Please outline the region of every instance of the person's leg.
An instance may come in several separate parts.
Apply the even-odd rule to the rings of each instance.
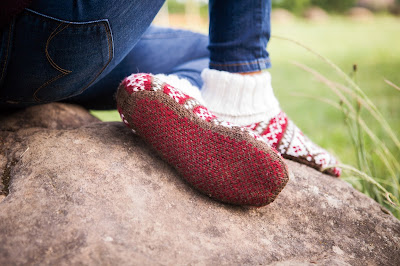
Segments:
[[[76,103],[91,109],[115,109],[115,102],[114,95],[118,86],[123,79],[133,73],[149,73],[158,74],[175,75],[181,79],[187,80],[193,85],[200,89],[203,85],[201,75],[201,71],[208,67],[209,59],[209,53],[207,49],[208,37],[205,35],[185,30],[180,30],[151,26],[143,35],[140,40],[125,58],[107,75],[80,95],[68,99],[67,102]]]
[[[115,0],[107,1],[103,0],[67,1],[45,0],[34,0],[29,8],[16,17],[14,21],[0,33],[2,38],[1,51],[2,73],[0,83],[0,108],[21,107],[65,99],[81,93],[111,72],[126,56],[133,48],[149,26],[164,1],[160,0]]]
[[[171,84],[171,76],[161,78],[148,74],[134,74],[129,76],[121,82],[117,95],[117,106],[123,122],[140,136],[177,170],[186,181],[201,192],[220,201],[242,205],[262,206],[271,203],[287,183],[288,179],[288,170],[282,159],[274,149],[249,129],[232,125],[215,117],[196,99],[186,92],[190,84]],[[196,51],[204,51],[206,47],[205,42],[192,43],[187,38],[178,44],[175,39],[171,50],[167,45],[164,50],[162,41],[156,46],[147,45],[141,48],[140,55],[156,56],[155,60],[147,58],[149,63],[145,63],[137,70],[151,72],[166,71],[170,73],[176,73],[182,78],[186,78],[193,84],[198,86],[202,83],[198,78],[199,68],[192,65],[193,54],[188,53],[187,45]],[[164,58],[170,59],[178,56],[188,55],[190,61],[171,70],[163,66],[165,62]],[[204,63],[208,63],[208,59],[201,58],[201,68],[206,67]],[[152,48],[162,50],[155,52]],[[136,65],[135,61],[127,62]],[[170,66],[170,62],[166,62],[166,66]]]
[[[270,37],[270,21],[271,1],[264,0],[236,1],[210,0],[210,68],[203,71],[202,75],[204,82],[202,93],[208,108],[220,118],[250,128],[263,137],[267,142],[281,153],[283,157],[294,160],[335,176],[340,176],[340,168],[326,168],[337,163],[336,159],[326,151],[309,140],[285,114],[280,108],[278,100],[275,98],[271,84],[271,75],[266,71],[260,72],[271,66],[266,48]],[[242,75],[249,72],[249,75]]]
[[[234,1],[224,0],[209,0],[210,19],[209,34],[210,41],[209,45],[210,55],[210,68],[225,71],[237,73],[254,72],[271,67],[269,56],[266,47],[270,37],[270,19],[271,5],[270,1],[264,0]]]

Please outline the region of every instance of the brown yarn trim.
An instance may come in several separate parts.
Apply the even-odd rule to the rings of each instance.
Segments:
[[[140,135],[141,133],[138,129],[134,127],[134,123],[131,118],[135,112],[141,112],[136,107],[136,102],[144,99],[159,102],[168,107],[181,118],[186,118],[193,122],[200,128],[214,132],[229,138],[234,139],[238,142],[246,142],[259,150],[270,156],[271,160],[277,161],[283,166],[284,172],[279,176],[280,186],[275,189],[272,197],[269,198],[267,204],[273,202],[277,196],[285,186],[289,179],[289,172],[281,156],[272,148],[268,145],[256,139],[247,133],[240,130],[239,127],[228,128],[224,126],[214,124],[203,120],[198,117],[192,111],[185,108],[169,96],[160,90],[158,91],[143,91],[135,92],[131,95],[122,86],[118,89],[116,97],[118,104],[121,109],[125,111],[125,118],[134,130]],[[269,165],[266,165],[265,172],[270,172]],[[198,146],[198,150],[202,149],[201,144],[194,144]],[[168,161],[163,155],[159,153],[162,158],[166,161]],[[175,167],[178,173],[179,169]]]

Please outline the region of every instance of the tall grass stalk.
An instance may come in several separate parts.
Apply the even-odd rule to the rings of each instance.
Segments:
[[[345,179],[362,192],[373,198],[382,205],[389,209],[396,217],[400,219],[400,161],[387,146],[389,143],[377,135],[368,125],[362,117],[362,111],[366,111],[368,115],[374,118],[379,126],[388,137],[394,145],[392,145],[394,152],[399,153],[400,149],[400,141],[382,114],[374,104],[357,84],[355,80],[357,67],[353,65],[353,72],[349,74],[346,73],[330,60],[316,52],[312,49],[297,41],[285,37],[273,36],[274,38],[289,41],[305,49],[315,55],[322,61],[329,66],[344,80],[345,84],[333,81],[320,73],[314,69],[297,62],[293,62],[294,65],[314,76],[316,79],[324,84],[338,97],[339,103],[330,99],[312,96],[310,97],[326,103],[334,107],[342,112],[356,156],[357,168],[344,164],[338,165],[345,171],[346,175]],[[400,90],[400,87],[388,80],[383,80],[389,85],[395,89]],[[377,159],[371,154],[377,154]],[[369,143],[365,142],[368,137]]]
[[[400,87],[396,85],[392,82],[386,79],[384,79],[385,82],[392,87],[400,91]]]
[[[364,107],[368,108],[370,112],[380,123],[387,133],[392,139],[397,148],[400,149],[400,142],[396,135],[393,131],[389,125],[386,120],[376,107],[359,86],[357,85],[353,79],[340,68],[330,60],[315,51],[307,46],[295,40],[288,38],[274,35],[271,37],[284,40],[294,43],[310,52],[319,58],[328,65],[336,71],[350,86],[353,90],[359,94],[361,98],[365,100],[366,104]]]
[[[311,74],[318,80],[326,85],[339,97],[340,101],[341,110],[345,115],[346,118],[350,118],[357,121],[358,125],[356,126],[361,126],[362,128],[376,145],[378,148],[382,149],[385,155],[392,161],[393,167],[400,171],[400,163],[390,151],[384,142],[379,139],[367,125],[367,123],[361,118],[359,114],[361,106],[365,106],[365,102],[356,95],[358,94],[350,93],[350,89],[343,85],[332,81],[317,71],[297,62],[293,62],[293,64]],[[342,91],[352,98],[357,102],[357,110],[353,105],[349,99],[342,93]],[[349,136],[354,137],[356,130]],[[386,157],[382,157],[381,160],[386,160]],[[383,121],[377,120],[379,124]],[[371,109],[367,107],[366,109],[370,111]]]

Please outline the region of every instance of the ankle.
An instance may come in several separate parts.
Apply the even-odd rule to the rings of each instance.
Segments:
[[[231,73],[223,71],[205,69],[202,73],[204,84],[202,90],[202,95],[209,109],[214,113],[223,119],[237,124],[242,125],[258,122],[266,119],[270,119],[280,112],[279,104],[274,95],[271,83],[271,75],[266,71],[259,73],[254,73],[250,75],[244,75],[236,73]]]

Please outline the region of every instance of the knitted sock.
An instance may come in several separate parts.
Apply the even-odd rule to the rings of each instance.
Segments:
[[[133,74],[122,81],[117,93],[117,105],[123,122],[138,134],[160,154],[162,158],[175,168],[186,181],[199,191],[219,201],[238,205],[263,206],[272,202],[287,183],[288,179],[288,170],[283,160],[277,152],[250,130],[244,127],[236,126],[218,119],[195,99],[177,89],[149,74]]]
[[[329,153],[308,139],[294,123],[281,110],[278,102],[274,95],[271,83],[271,76],[267,71],[254,75],[243,75],[220,71],[207,69],[202,72],[204,84],[202,91],[202,95],[210,111],[222,119],[247,127],[258,134],[270,145],[276,149],[285,158],[290,159],[305,164],[318,170],[334,176],[340,176],[341,170],[335,167],[327,168],[329,166],[337,164],[336,159]]]
[[[192,85],[188,80],[183,78],[179,78],[178,76],[171,74],[171,75],[158,74],[153,76],[158,79],[162,82],[166,83],[175,88],[176,88],[185,94],[197,100],[200,104],[204,106],[206,104],[205,103],[202,97],[200,90],[197,86]]]

